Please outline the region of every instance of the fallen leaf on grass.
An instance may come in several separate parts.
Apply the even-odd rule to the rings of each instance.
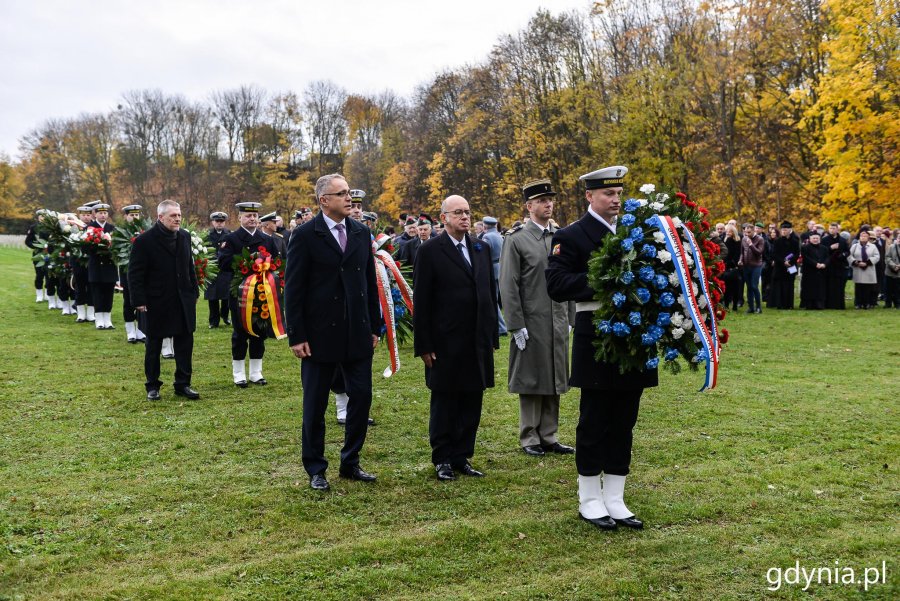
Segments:
[[[524,533],[520,532],[518,534],[518,539],[520,539],[521,540],[526,538],[526,536]]]

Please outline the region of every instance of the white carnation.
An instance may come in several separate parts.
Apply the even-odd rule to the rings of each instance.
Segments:
[[[677,327],[672,329],[672,334],[673,338],[677,340],[681,338],[685,333],[685,330],[679,327]]]
[[[647,206],[648,202],[646,199],[638,199],[639,206],[642,207]]]
[[[697,300],[699,308],[704,309],[707,305],[707,300],[705,296],[701,295],[697,297]]]
[[[662,203],[666,202],[669,198],[669,195],[664,193],[661,193],[657,194],[656,199],[657,201]]]
[[[640,192],[644,193],[645,194],[652,194],[655,190],[655,185],[649,183],[642,185],[640,188]]]
[[[682,323],[681,327],[685,330],[691,330],[693,326],[692,320],[685,318]]]
[[[664,204],[659,202],[653,202],[649,205],[652,210],[653,210],[657,212],[661,211],[664,207]]]
[[[668,251],[662,250],[657,253],[657,258],[662,262],[667,262],[671,261],[672,256]],[[672,276],[675,274],[671,274],[669,281],[674,285],[677,281],[677,277],[674,283],[672,280]]]
[[[672,217],[672,222],[673,222],[675,226],[680,227],[682,223],[679,217]]]
[[[689,267],[693,267],[694,263],[694,262],[690,254],[685,254],[685,259]]]
[[[653,231],[653,237],[655,242],[663,244],[665,243],[665,237],[663,233],[659,231],[655,231],[654,233]]]
[[[676,312],[671,315],[671,323],[676,327],[680,327],[684,320],[683,314]]]
[[[678,276],[674,273],[670,273],[668,277],[669,282],[673,287],[677,287],[679,284]]]
[[[687,302],[684,296],[685,295],[680,294],[677,298],[677,302],[683,307],[687,307]]]
[[[702,339],[700,335],[698,333],[694,333],[694,342],[697,343],[701,343]]]

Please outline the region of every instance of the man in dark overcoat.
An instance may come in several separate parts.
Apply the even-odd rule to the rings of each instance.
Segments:
[[[801,252],[801,243],[799,237],[793,231],[791,222],[783,221],[780,225],[781,236],[774,241],[772,288],[768,307],[780,309],[794,309],[795,282],[798,271],[797,267]]]
[[[182,217],[179,204],[171,200],[164,200],[157,207],[157,223],[137,238],[132,246],[128,273],[131,301],[136,310],[144,314],[146,341],[144,365],[148,400],[160,400],[160,355],[163,338],[172,336],[176,365],[174,383],[175,395],[196,399],[200,396],[191,386],[193,338],[196,321],[196,303],[199,297],[198,283],[191,253],[190,235],[180,227]]]
[[[209,283],[204,293],[204,299],[208,301],[209,315],[209,329],[218,328],[221,320],[226,325],[230,325],[228,302],[230,294],[230,283],[220,264],[216,279]],[[210,214],[210,222],[211,226],[207,232],[209,244],[212,248],[218,249],[230,231],[225,225],[228,215],[224,212],[217,211]]]
[[[847,258],[849,254],[849,247],[846,240],[840,234],[840,225],[834,222],[829,225],[829,232],[822,239],[821,245],[829,251],[829,258],[826,270],[825,287],[825,309],[845,310],[845,293],[847,278]]]
[[[417,254],[414,271],[414,349],[425,365],[425,381],[431,392],[429,431],[433,462],[439,480],[454,480],[457,472],[471,476],[484,476],[468,462],[474,452],[477,431],[480,421],[484,389],[494,386],[494,368],[493,351],[499,347],[495,282],[490,249],[486,244],[468,235],[472,217],[466,198],[454,194],[444,200],[441,207],[441,220],[446,226],[446,232],[421,244]]]
[[[627,167],[615,166],[601,169],[582,176],[586,188],[587,212],[582,218],[554,235],[546,275],[548,295],[557,302],[576,301],[576,314],[573,337],[570,385],[581,389],[579,421],[576,430],[576,463],[578,474],[579,513],[581,518],[602,529],[614,529],[619,525],[641,529],[644,525],[624,503],[624,485],[630,468],[633,434],[643,390],[658,384],[656,369],[620,373],[618,365],[595,360],[594,338],[599,335],[593,324],[593,313],[600,305],[594,300],[595,290],[588,284],[588,262],[593,251],[600,247],[604,237],[615,232]]]
[[[235,205],[239,212],[240,227],[225,236],[219,247],[217,258],[220,272],[230,286],[234,275],[232,263],[235,255],[240,255],[245,247],[251,254],[258,252],[259,247],[264,247],[274,260],[279,254],[272,237],[264,233],[259,227],[259,210],[262,204],[255,202],[242,202]],[[250,336],[243,328],[239,313],[238,298],[229,292],[229,303],[233,328],[232,337],[232,353],[233,381],[237,386],[245,389],[248,385],[245,361],[249,353],[249,382],[259,385],[267,385],[262,373],[263,358],[265,353],[265,333],[260,331],[259,336]]]
[[[342,371],[349,399],[339,474],[343,477],[372,483],[377,477],[361,469],[359,455],[365,441],[372,398],[372,359],[382,325],[371,246],[371,232],[366,226],[350,217],[352,209],[349,185],[340,173],[321,176],[316,183],[316,196],[321,210],[312,220],[296,229],[290,239],[285,277],[285,315],[289,342],[294,355],[301,359],[301,377],[303,389],[302,460],[313,490],[325,490],[330,488],[325,475],[328,465],[325,455],[325,412],[330,389],[336,372]]]

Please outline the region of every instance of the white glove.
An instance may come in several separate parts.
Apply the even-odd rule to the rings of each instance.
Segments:
[[[513,335],[516,345],[520,351],[525,350],[526,346],[526,342],[529,338],[529,336],[526,328],[522,328],[514,333]]]

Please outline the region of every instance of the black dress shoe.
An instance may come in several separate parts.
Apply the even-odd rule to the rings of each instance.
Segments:
[[[158,389],[152,389],[147,392],[147,400],[152,401],[157,401],[161,399],[160,393]]]
[[[324,473],[314,475],[310,477],[310,487],[315,490],[327,490],[330,488],[329,484],[324,475]]]
[[[248,384],[246,380],[242,380],[235,382],[235,385],[242,388],[247,388],[248,386]]]
[[[450,464],[444,463],[435,465],[436,473],[438,480],[445,481],[451,481],[456,479],[454,472]]]
[[[172,354],[164,354],[161,356],[165,359],[174,359],[176,355]]]
[[[599,518],[587,518],[579,512],[579,517],[583,520],[603,530],[617,530],[617,522],[607,515]]]
[[[261,378],[257,380],[250,380],[251,383],[262,386],[267,385],[267,382],[265,378]]]
[[[182,396],[187,398],[191,400],[196,400],[200,398],[200,394],[189,386],[180,389],[176,388],[175,393],[176,396]]]
[[[339,471],[339,475],[344,478],[366,482],[373,482],[377,479],[375,475],[366,472],[358,465],[346,467],[342,465]]]
[[[346,424],[346,419],[338,418],[336,420],[337,424],[341,426],[345,426]]]
[[[574,446],[573,447],[556,442],[555,443],[542,447],[547,452],[551,452],[559,454],[571,454],[575,452]]]
[[[217,324],[209,324],[209,329],[214,329],[219,327],[219,325]]]
[[[615,519],[616,524],[634,529],[643,529],[644,526],[642,521],[634,515],[623,519]]]
[[[531,445],[522,447],[522,449],[527,455],[534,456],[544,456],[545,452],[543,448],[539,445]]]
[[[224,325],[229,326],[231,325],[231,323],[230,319],[225,319],[227,320],[223,320]]]
[[[483,477],[486,475],[484,473],[474,469],[472,465],[467,461],[465,463],[457,466],[453,466],[453,469],[467,476],[476,477]]]

